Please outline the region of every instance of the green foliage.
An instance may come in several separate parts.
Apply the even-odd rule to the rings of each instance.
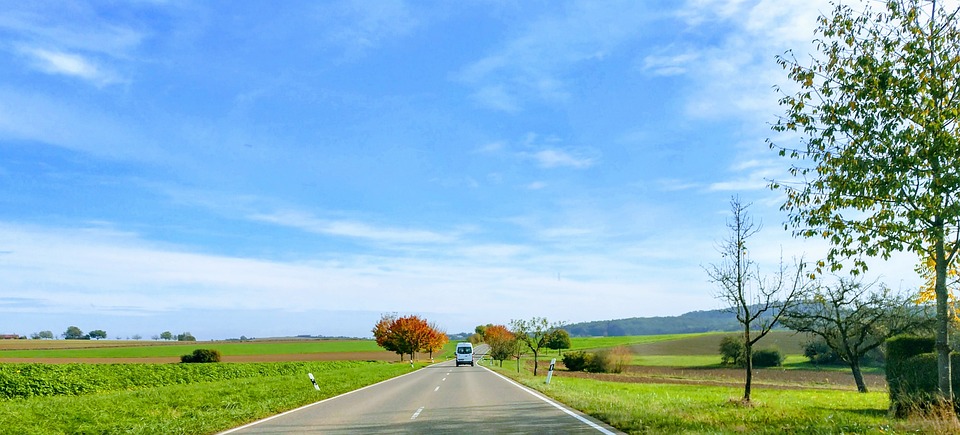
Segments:
[[[757,368],[774,367],[780,367],[785,358],[778,349],[758,349],[753,351],[752,356],[752,365]]]
[[[835,364],[841,362],[839,357],[823,339],[818,338],[810,341],[804,345],[804,356],[808,358],[813,365],[828,364]]]
[[[221,356],[220,352],[214,349],[197,349],[192,352],[194,353],[181,356],[181,363],[219,363],[221,360]]]
[[[569,333],[564,329],[557,329],[552,332],[548,338],[546,345],[547,348],[555,350],[570,349],[571,347],[571,338]]]
[[[173,334],[169,331],[163,331],[159,336],[160,339],[169,341],[174,339],[172,338],[174,338]]]
[[[939,385],[937,357],[933,352],[935,339],[928,337],[900,336],[887,341],[887,362],[886,373],[892,413],[899,418],[905,417],[911,412],[924,409],[939,401]],[[960,371],[952,370],[953,389],[960,387]],[[951,357],[952,367],[960,367],[960,355],[954,353]],[[960,409],[960,400],[955,399],[955,407]]]
[[[228,364],[0,364],[0,399],[23,398],[41,396],[81,395],[113,391],[138,389],[265,376],[277,376],[303,374],[310,370],[332,370],[359,366],[367,363],[350,361],[317,362],[303,362]]]
[[[89,332],[88,334],[89,338],[94,339],[106,339],[107,337],[107,333],[105,330],[101,330],[97,329],[99,330],[94,330]]]
[[[799,90],[779,100],[786,112],[772,128],[788,137],[801,136],[799,145],[769,145],[781,155],[797,161],[791,169],[792,181],[771,183],[787,195],[781,208],[789,213],[789,225],[799,237],[821,237],[831,243],[827,259],[832,270],[839,270],[852,259],[855,274],[867,270],[866,256],[889,258],[893,252],[908,251],[918,254],[918,263],[932,265],[936,306],[936,339],[938,343],[940,392],[946,400],[953,397],[949,376],[949,323],[947,271],[956,268],[960,248],[957,237],[960,218],[960,134],[957,81],[960,76],[960,16],[940,3],[920,0],[884,1],[885,11],[876,13],[869,8],[859,13],[839,3],[831,14],[821,16],[815,38],[819,52],[810,56],[810,66],[801,65],[790,53],[777,59]]]
[[[176,338],[177,341],[196,341],[196,338],[189,332],[183,332],[185,333],[178,334]]]
[[[719,350],[721,357],[721,363],[725,365],[731,365],[741,367],[745,364],[745,353],[743,339],[738,336],[728,335],[722,339],[719,346]]]
[[[562,356],[562,361],[567,370],[572,371],[581,371],[586,368],[588,359],[588,354],[582,351],[574,351],[572,352],[567,352]]]
[[[61,335],[66,339],[79,339],[90,338],[85,336],[80,328],[76,326],[71,326]]]

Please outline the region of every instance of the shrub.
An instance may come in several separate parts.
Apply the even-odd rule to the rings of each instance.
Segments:
[[[589,372],[596,373],[606,373],[610,371],[613,365],[612,358],[609,350],[605,349],[592,354],[587,354],[587,358],[586,365],[584,369]]]
[[[807,342],[804,346],[804,356],[808,358],[813,365],[826,364],[834,364],[840,362],[840,358],[827,344],[823,339],[818,338]]]
[[[753,366],[758,368],[769,367],[776,367],[781,365],[784,359],[784,358],[780,351],[776,349],[760,349],[753,351],[752,356]]]
[[[898,336],[886,341],[887,355],[886,374],[891,403],[890,413],[899,419],[914,413],[923,413],[942,406],[939,397],[937,355],[933,353],[935,340],[929,337]],[[952,383],[955,392],[960,384],[960,371],[952,370]],[[951,366],[960,368],[960,355],[954,354],[951,358]],[[955,408],[960,409],[960,402],[957,398],[954,403]]]
[[[568,352],[564,354],[562,360],[565,367],[570,371],[581,371],[585,369],[587,361],[587,354],[582,351],[575,351],[573,352]]]
[[[744,347],[742,338],[735,336],[726,336],[720,341],[719,349],[721,356],[721,363],[727,365],[744,366]]]
[[[217,363],[221,361],[221,355],[219,351],[212,349],[197,349],[192,352],[194,353],[181,356],[181,363]]]

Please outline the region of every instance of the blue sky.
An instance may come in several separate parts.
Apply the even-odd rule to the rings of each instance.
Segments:
[[[765,146],[779,110],[774,85],[790,86],[773,57],[791,48],[802,58],[809,48],[817,12],[831,10],[824,2],[784,0],[412,2],[386,1],[309,2],[4,2],[0,23],[0,326],[3,333],[105,329],[111,338],[188,331],[201,339],[308,334],[367,336],[381,313],[421,314],[452,333],[472,330],[474,325],[535,316],[569,322],[663,315],[722,308],[702,267],[720,260],[715,244],[724,237],[729,197],[740,194],[765,228],[754,240],[753,258],[771,268],[780,257],[823,255],[822,242],[793,240],[782,228],[781,195],[765,188],[767,180],[785,178],[787,164]],[[915,287],[914,260],[907,257],[873,268],[891,287]]]

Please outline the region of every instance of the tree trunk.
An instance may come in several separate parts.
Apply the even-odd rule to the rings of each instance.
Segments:
[[[865,385],[859,362],[860,361],[854,358],[850,365],[859,393],[867,393],[868,391]]]
[[[745,383],[743,401],[746,402],[750,402],[751,398],[752,370],[752,344],[749,338],[749,328],[745,329],[744,355],[745,373]]]
[[[935,282],[936,304],[936,337],[935,344],[937,355],[939,390],[941,397],[952,404],[953,398],[950,354],[949,337],[948,291],[946,286],[947,264],[944,243],[944,233],[942,217],[937,217],[935,224],[938,236],[935,241],[935,268],[936,278]]]
[[[534,358],[534,367],[533,374],[535,377],[537,373],[538,363],[537,365],[538,359],[538,352],[536,351],[533,352]]]

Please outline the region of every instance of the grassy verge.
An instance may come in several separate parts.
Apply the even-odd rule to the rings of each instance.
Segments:
[[[893,431],[908,431],[906,427],[893,425],[886,415],[888,400],[886,393],[861,393],[842,391],[763,389],[756,388],[753,395],[754,403],[752,407],[743,406],[736,400],[743,392],[738,388],[705,386],[607,382],[576,378],[567,378],[556,374],[549,386],[544,384],[544,376],[534,377],[527,373],[518,374],[513,370],[504,369],[499,372],[628,433],[809,433],[813,434],[858,433],[889,433]]]
[[[93,433],[102,434],[128,433],[149,434],[200,434],[217,432],[352,390],[412,371],[410,364],[363,363],[349,368],[313,372],[322,390],[316,392],[305,373],[297,375],[259,377],[159,387],[129,391],[118,391],[80,396],[35,397],[0,401],[0,427],[4,433],[39,434]]]
[[[378,352],[383,350],[372,340],[322,340],[308,341],[255,342],[195,342],[160,345],[145,345],[138,342],[123,341],[105,342],[100,346],[93,346],[82,348],[16,349],[0,350],[0,357],[5,358],[128,358],[151,357],[176,357],[190,353],[196,348],[215,349],[225,356],[258,355],[272,355],[318,353]],[[55,344],[59,344],[68,340],[62,340]],[[40,340],[40,344],[48,344]]]

